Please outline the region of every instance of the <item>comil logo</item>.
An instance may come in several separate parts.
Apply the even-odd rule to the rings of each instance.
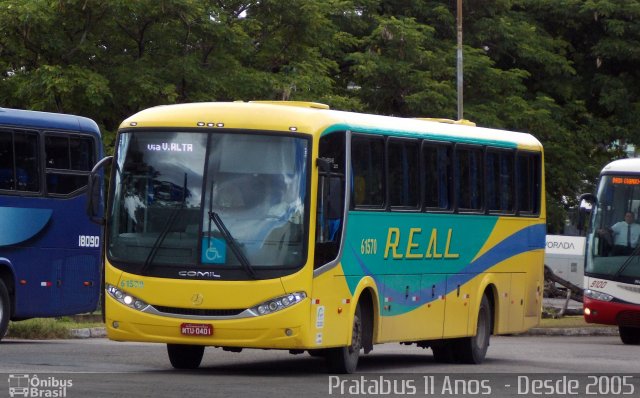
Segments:
[[[73,383],[71,379],[62,379],[51,376],[42,378],[37,375],[19,374],[11,374],[8,379],[9,387],[9,393],[10,397],[28,397],[63,398],[67,396],[68,389],[72,387]]]

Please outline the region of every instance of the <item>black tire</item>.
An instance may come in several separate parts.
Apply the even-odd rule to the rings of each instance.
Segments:
[[[486,295],[483,295],[478,312],[477,326],[475,336],[465,338],[457,339],[454,346],[455,354],[457,362],[469,364],[479,364],[483,362],[485,358],[490,342],[492,318],[492,309],[489,300]]]
[[[351,345],[347,347],[330,348],[326,350],[326,355],[325,357],[329,373],[344,374],[350,374],[356,371],[360,352],[362,346],[363,332],[361,310],[360,304],[358,302],[354,316],[353,328]]]
[[[173,367],[177,369],[195,369],[199,367],[203,357],[204,350],[205,346],[193,345],[171,344],[167,344],[167,350],[170,361]]]
[[[9,323],[11,316],[11,306],[9,293],[7,288],[2,279],[0,279],[0,340],[4,337],[7,331]]]
[[[624,344],[631,345],[640,345],[640,328],[631,327],[619,326],[619,333],[621,340]]]

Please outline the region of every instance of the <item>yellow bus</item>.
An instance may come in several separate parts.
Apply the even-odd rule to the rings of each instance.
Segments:
[[[205,345],[238,352],[243,348],[282,349],[325,357],[329,372],[354,373],[361,350],[368,354],[376,343],[399,342],[432,349],[437,361],[479,363],[484,360],[491,334],[521,333],[539,322],[542,296],[545,219],[543,154],[541,144],[532,135],[434,120],[397,118],[337,111],[319,103],[258,101],[250,102],[180,104],[148,108],[122,122],[117,136],[105,224],[105,309],[108,338],[115,340],[166,343],[170,362],[176,368],[200,367]]]

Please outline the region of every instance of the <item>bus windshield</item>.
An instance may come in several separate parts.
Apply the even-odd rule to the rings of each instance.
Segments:
[[[208,132],[165,132],[125,132],[120,134],[117,149],[117,161],[112,202],[108,227],[110,239],[108,253],[110,259],[122,265],[129,272],[159,275],[162,267],[197,269],[245,269],[247,278],[255,277],[254,270],[302,267],[306,257],[305,245],[308,159],[308,139],[290,136]]]
[[[589,253],[587,257],[586,272],[589,274],[600,275],[622,280],[629,279],[636,279],[640,277],[640,226],[638,218],[638,213],[640,206],[640,176],[619,175],[604,175],[602,179],[597,192],[598,202],[594,210],[592,232],[589,237],[591,241]]]

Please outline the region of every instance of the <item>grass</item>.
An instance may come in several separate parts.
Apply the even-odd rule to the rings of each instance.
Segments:
[[[23,321],[14,322],[10,322],[7,337],[11,338],[32,339],[63,339],[70,338],[70,329],[101,327],[105,325],[98,322],[78,322],[69,317],[62,317],[60,318],[35,318]]]
[[[602,325],[589,323],[585,322],[584,317],[582,316],[567,316],[559,318],[542,318],[539,327],[546,328],[566,328],[589,327],[602,327],[607,325]]]

